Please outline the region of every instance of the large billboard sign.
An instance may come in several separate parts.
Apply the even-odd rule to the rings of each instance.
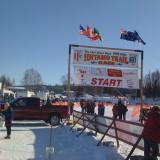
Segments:
[[[76,65],[74,65],[74,83],[75,85],[79,85],[86,86],[84,85],[95,86],[107,87],[122,88],[139,89],[139,83],[138,74],[138,70],[136,69],[125,69],[107,68],[100,68]]]
[[[80,46],[72,46],[71,50],[72,58],[73,58],[72,61],[73,64],[86,65],[96,65],[103,66],[118,67],[137,68],[138,68],[139,64],[138,65],[140,52],[132,50],[113,49],[103,48],[92,48]]]

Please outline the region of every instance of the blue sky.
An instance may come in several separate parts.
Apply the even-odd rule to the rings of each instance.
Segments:
[[[62,76],[67,74],[68,56],[68,50],[69,44],[74,44],[116,48],[138,49],[144,51],[144,74],[160,68],[160,52],[159,54],[160,46],[160,23],[159,19],[160,15],[160,0],[80,0],[0,0],[0,50],[0,75],[4,74],[12,79],[15,79],[17,85],[19,85],[24,75],[25,70],[33,68],[37,70],[41,74],[44,84],[60,84]],[[102,42],[98,41],[94,42],[87,39],[86,37],[79,35],[79,26],[80,24],[84,26],[89,25],[98,29],[103,38]],[[138,42],[131,42],[120,39],[120,30],[122,27],[128,30],[132,31],[136,30],[147,44],[145,46],[137,43]]]

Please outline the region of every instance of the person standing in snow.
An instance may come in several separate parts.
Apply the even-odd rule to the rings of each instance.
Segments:
[[[118,117],[121,121],[122,119],[122,115],[123,109],[123,105],[121,101],[121,99],[119,99],[118,102]]]
[[[123,120],[126,120],[126,114],[128,110],[126,105],[122,104],[122,116]]]
[[[5,126],[7,131],[7,135],[3,138],[7,139],[10,139],[11,131],[12,116],[13,112],[12,108],[11,108],[9,103],[7,101],[4,105],[4,108],[1,109],[3,116],[4,114],[5,120]]]
[[[128,111],[127,106],[125,106],[122,102],[120,98],[118,101],[118,115],[120,120],[123,120],[121,119],[126,120],[126,112]]]
[[[148,109],[143,108],[140,110],[139,121],[142,123],[140,124],[144,124],[145,121],[147,117]]]
[[[71,101],[69,101],[69,104],[68,104],[70,108],[70,113],[72,116],[73,113],[74,103]]]
[[[158,106],[153,106],[149,112],[148,113],[147,118],[145,122],[143,132],[142,130],[142,135],[141,135],[144,140],[144,156],[145,160],[157,160],[157,157],[159,153],[159,149],[158,145],[160,142],[160,110]],[[152,149],[152,153],[151,151]]]
[[[115,103],[112,108],[113,118],[117,118],[118,114],[119,110],[118,112],[118,105]]]
[[[95,103],[93,101],[89,100],[87,100],[86,105],[86,107],[87,113],[92,114],[96,113],[95,112]]]
[[[85,100],[83,99],[81,99],[80,102],[81,112],[84,112],[82,113],[86,112]]]
[[[98,105],[98,115],[103,116],[104,116],[105,108],[104,103],[103,102],[99,102]]]

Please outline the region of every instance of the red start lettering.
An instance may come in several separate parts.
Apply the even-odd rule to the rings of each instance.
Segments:
[[[116,79],[112,79],[98,78],[92,78],[91,85],[96,86],[104,86],[117,87],[121,85],[119,84],[123,81],[122,80]]]

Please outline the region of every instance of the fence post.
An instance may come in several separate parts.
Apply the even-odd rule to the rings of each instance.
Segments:
[[[98,142],[97,146],[99,146],[105,136],[109,130],[112,126],[115,120],[115,118],[113,118],[113,120],[109,126],[108,127],[106,131],[99,142]]]
[[[112,117],[115,119],[114,122],[115,133],[117,145],[117,147],[119,147],[119,143],[117,130],[116,121],[116,117]]]
[[[140,136],[134,145],[130,152],[125,160],[129,160],[129,159],[137,146],[140,141],[142,137]]]

